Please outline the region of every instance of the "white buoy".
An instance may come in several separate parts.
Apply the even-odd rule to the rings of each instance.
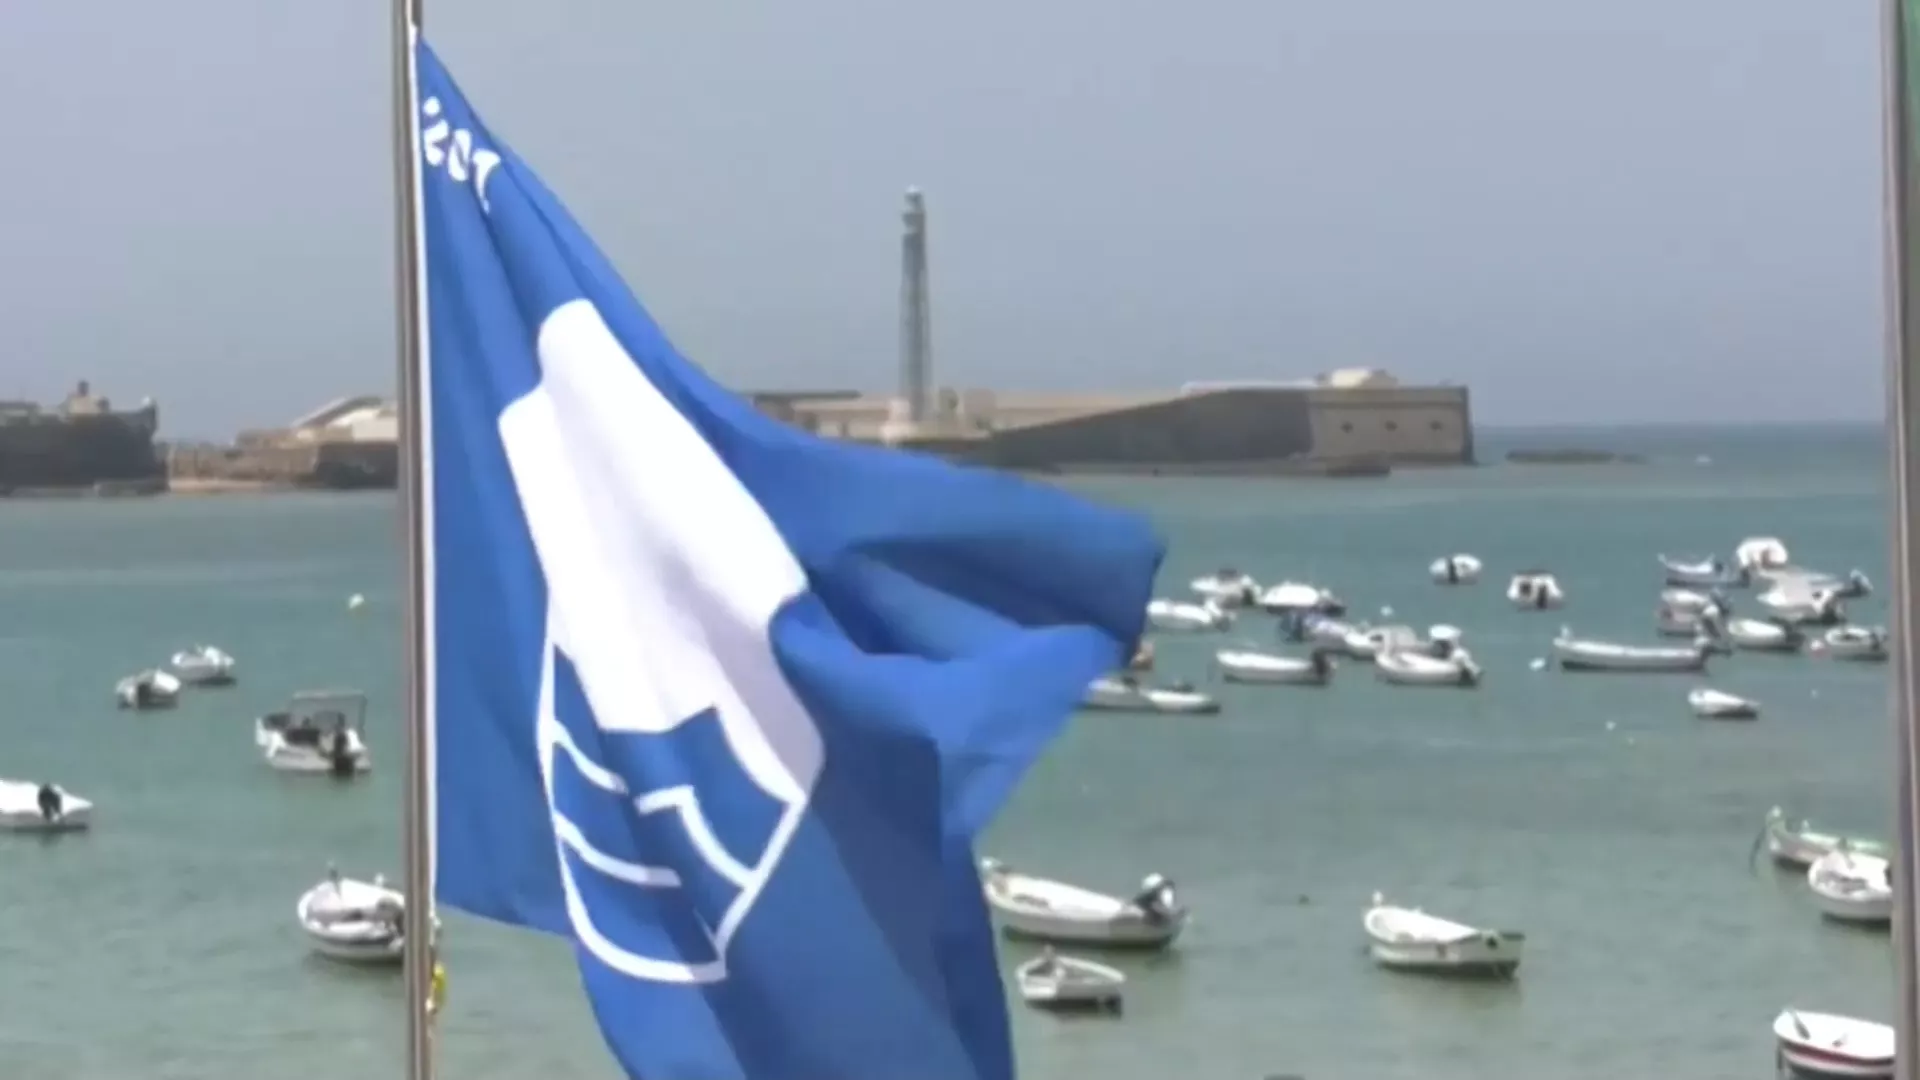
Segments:
[[[355,593],[347,600],[347,607],[349,611],[357,611],[364,607],[366,600],[363,594]]]
[[[1544,670],[1547,666],[1547,662],[1545,658],[1535,658],[1530,662],[1529,666],[1531,670],[1536,671]]]

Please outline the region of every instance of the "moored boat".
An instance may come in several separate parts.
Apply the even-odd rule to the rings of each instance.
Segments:
[[[1854,625],[1841,625],[1828,630],[1820,638],[1823,653],[1832,659],[1868,663],[1885,662],[1889,657],[1886,632],[1883,628]]]
[[[198,645],[175,653],[171,658],[169,665],[176,676],[187,685],[207,687],[232,685],[236,680],[235,661],[233,657],[217,647],[209,645]]]
[[[1234,623],[1234,614],[1217,601],[1211,599],[1198,603],[1166,599],[1154,599],[1147,606],[1147,622],[1155,630],[1178,632],[1199,632],[1224,630]]]
[[[1524,610],[1545,610],[1557,608],[1564,604],[1565,596],[1561,586],[1553,575],[1543,570],[1529,570],[1515,575],[1510,581],[1506,594],[1508,600],[1515,607]]]
[[[327,878],[304,892],[296,903],[295,916],[315,953],[342,962],[365,965],[387,965],[401,963],[405,950],[405,896],[386,885],[384,878],[377,875],[371,882],[344,877],[330,868]]]
[[[1853,851],[1843,846],[1822,856],[1809,867],[1807,877],[1809,887],[1822,914],[1835,921],[1864,926],[1885,926],[1891,924],[1894,900],[1889,860]]]
[[[89,800],[76,796],[56,784],[0,779],[0,831],[52,833],[82,830],[90,828],[93,805]]]
[[[1018,966],[1015,973],[1017,987],[1024,1002],[1036,1008],[1052,1010],[1098,1010],[1118,1013],[1123,1008],[1125,976],[1115,968],[1083,958],[1059,954],[1049,946],[1038,955]]]
[[[1897,1032],[1889,1025],[1843,1016],[1787,1008],[1772,1023],[1776,1044],[1776,1065],[1783,1076],[1790,1074],[1810,1080],[1889,1080],[1894,1075]]]
[[[1483,565],[1479,559],[1469,554],[1460,553],[1436,559],[1429,567],[1430,576],[1435,583],[1445,585],[1459,585],[1477,582],[1483,570]]]
[[[1744,720],[1756,719],[1759,714],[1759,705],[1754,701],[1707,687],[1701,687],[1690,691],[1688,695],[1689,706],[1695,716],[1703,719]]]
[[[1289,656],[1252,649],[1228,649],[1215,652],[1215,662],[1224,681],[1257,684],[1324,686],[1329,683],[1335,667],[1329,649],[1319,646],[1303,657]]]
[[[115,697],[120,708],[139,710],[171,708],[177,704],[183,685],[180,679],[171,673],[157,669],[148,669],[122,679],[115,687]]]
[[[1228,608],[1252,605],[1259,599],[1261,588],[1260,583],[1249,575],[1229,567],[1223,567],[1212,574],[1193,579],[1190,583],[1190,588],[1204,599],[1213,601]]]
[[[1713,643],[1703,637],[1689,646],[1640,646],[1577,638],[1569,628],[1564,627],[1552,644],[1560,668],[1567,671],[1590,672],[1674,673],[1704,671]]]
[[[1525,935],[1517,931],[1484,929],[1431,915],[1418,909],[1389,905],[1377,891],[1362,918],[1371,956],[1383,968],[1437,974],[1512,977],[1516,972],[1522,957]]]
[[[1441,655],[1433,655],[1423,652],[1406,652],[1392,651],[1379,654],[1374,660],[1375,671],[1382,682],[1404,686],[1439,686],[1469,688],[1478,686],[1484,673],[1467,648],[1455,648]]]
[[[1830,853],[1843,849],[1883,858],[1889,857],[1891,849],[1886,843],[1862,837],[1853,837],[1817,830],[1806,820],[1791,820],[1780,806],[1769,809],[1757,846],[1764,846],[1773,860],[1787,866],[1806,868]]]
[[[1167,948],[1186,926],[1188,912],[1179,902],[1173,883],[1161,874],[1149,874],[1131,898],[1123,898],[1016,871],[993,859],[981,860],[981,879],[987,902],[1007,935],[1070,945],[1144,949]]]
[[[1177,714],[1205,714],[1218,712],[1220,707],[1216,699],[1183,682],[1174,682],[1162,687],[1142,683],[1129,673],[1093,680],[1082,700],[1082,709],[1102,711]]]
[[[358,691],[308,691],[295,694],[284,709],[257,718],[255,726],[256,743],[268,765],[277,770],[295,773],[328,774],[345,779],[371,770],[371,757],[363,737],[367,697]]]

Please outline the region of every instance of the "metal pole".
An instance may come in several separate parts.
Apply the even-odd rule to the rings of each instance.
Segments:
[[[414,37],[422,17],[422,0],[392,0],[392,44],[396,334],[400,419],[399,474],[403,533],[405,740],[406,767],[403,799],[405,919],[404,967],[408,1080],[432,1080],[434,1073],[431,1021],[427,1011],[434,968],[431,809],[431,766],[425,636],[426,623],[423,405],[422,248],[418,188],[419,154]]]
[[[1920,381],[1910,377],[1915,348],[1914,308],[1908,271],[1912,170],[1912,137],[1907,82],[1906,0],[1883,0],[1883,60],[1885,161],[1887,377],[1892,512],[1891,553],[1894,599],[1892,604],[1893,692],[1898,811],[1896,857],[1892,860],[1897,914],[1895,921],[1897,1076],[1902,1080],[1920,1080],[1920,922],[1916,922],[1916,863],[1920,863],[1920,789],[1916,787],[1915,751],[1920,745],[1917,716],[1915,627],[1920,624],[1915,586],[1920,580],[1920,544],[1911,523],[1912,509],[1920,503],[1920,469],[1915,466],[1912,430]]]

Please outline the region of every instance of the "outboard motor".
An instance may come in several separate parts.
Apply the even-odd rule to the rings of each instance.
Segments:
[[[154,689],[151,680],[141,679],[134,684],[134,702],[137,707],[144,708],[152,704],[154,700]]]
[[[1323,680],[1329,677],[1333,667],[1328,650],[1323,647],[1315,647],[1309,654],[1309,662],[1311,669],[1315,676]]]
[[[1149,875],[1143,880],[1141,889],[1132,901],[1145,915],[1148,920],[1154,922],[1168,922],[1178,914],[1173,882],[1161,874],[1155,873]]]
[[[50,784],[43,784],[38,788],[37,799],[38,809],[43,819],[48,822],[58,821],[63,812],[63,799],[58,789]]]
[[[1297,642],[1303,640],[1306,634],[1305,614],[1297,610],[1289,610],[1281,616],[1277,623],[1279,634],[1285,640]]]
[[[1445,564],[1445,579],[1447,584],[1454,585],[1459,583],[1459,573],[1458,562],[1455,557],[1447,557]]]
[[[335,731],[328,744],[328,758],[330,774],[337,778],[350,778],[355,774],[357,762],[353,753],[351,743],[345,731]]]
[[[1549,591],[1543,582],[1535,581],[1532,585],[1532,597],[1533,603],[1537,610],[1546,610],[1549,605]]]

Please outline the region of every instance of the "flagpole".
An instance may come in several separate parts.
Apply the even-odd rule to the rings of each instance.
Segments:
[[[422,251],[418,193],[419,164],[413,37],[422,19],[422,0],[392,0],[391,19],[395,233],[395,303],[400,427],[399,478],[403,523],[403,585],[405,778],[403,800],[405,920],[404,980],[406,1008],[407,1080],[432,1080],[435,1073],[429,1004],[435,963],[433,923],[430,745],[427,720],[425,544],[422,309]]]
[[[1912,202],[1912,124],[1907,89],[1907,0],[1882,0],[1885,175],[1887,382],[1892,517],[1891,546],[1894,600],[1892,604],[1893,693],[1898,811],[1896,856],[1892,861],[1896,901],[1895,933],[1897,1076],[1901,1080],[1920,1080],[1920,922],[1916,922],[1916,864],[1920,862],[1920,787],[1916,786],[1915,752],[1920,746],[1920,687],[1916,687],[1915,627],[1920,625],[1920,598],[1914,591],[1920,579],[1920,538],[1912,527],[1911,514],[1920,501],[1920,475],[1912,437],[1920,380],[1912,379],[1911,364],[1916,353],[1913,286],[1908,273]]]

